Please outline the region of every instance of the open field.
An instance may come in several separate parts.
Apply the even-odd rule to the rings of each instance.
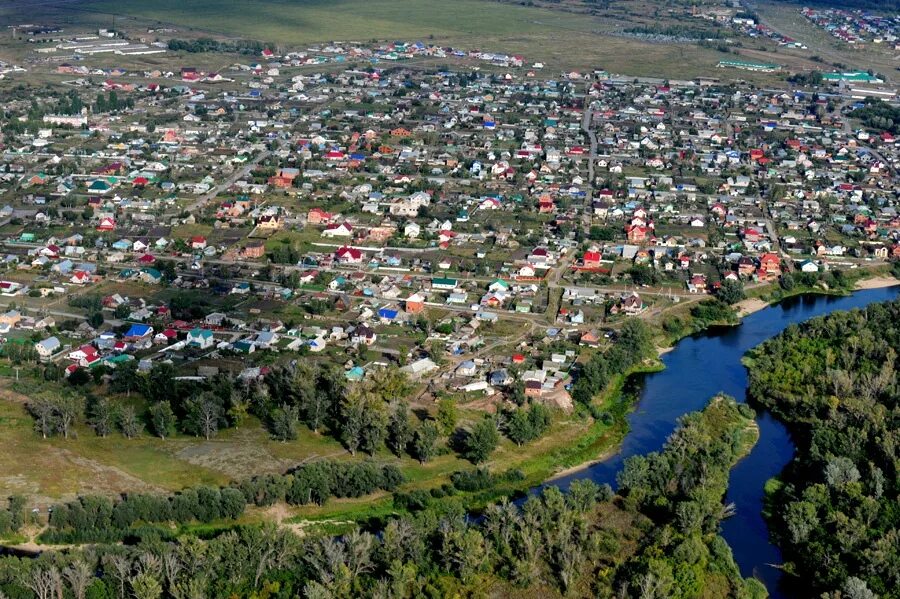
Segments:
[[[480,0],[458,0],[449,4],[438,0],[276,0],[271,2],[249,0],[238,3],[222,3],[211,0],[180,2],[176,0],[123,1],[100,0],[40,2],[45,18],[72,27],[113,26],[147,38],[146,28],[176,27],[175,37],[213,36],[252,39],[299,49],[310,43],[335,40],[418,40],[467,48],[521,54],[529,62],[542,61],[549,70],[602,69],[627,75],[672,78],[691,78],[701,76],[750,79],[766,83],[774,76],[716,69],[717,62],[728,55],[690,43],[651,43],[609,34],[628,27],[654,23],[685,22],[665,14],[655,15],[653,7],[642,0],[631,0],[594,15]],[[27,11],[32,0],[0,0],[0,22],[14,23],[30,17]],[[163,56],[137,57],[158,67],[207,62],[205,55],[172,53]],[[101,57],[102,61],[119,60],[119,66],[130,67],[119,57]]]

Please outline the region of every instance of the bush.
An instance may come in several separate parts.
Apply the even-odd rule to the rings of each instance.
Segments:
[[[414,490],[408,493],[404,493],[398,492],[394,494],[393,499],[394,506],[398,509],[410,511],[421,511],[428,507],[431,497],[430,492],[423,490]]]
[[[486,468],[477,468],[471,471],[460,471],[454,472],[451,476],[451,481],[455,488],[461,491],[468,492],[480,491],[490,488],[494,483],[494,478]]]

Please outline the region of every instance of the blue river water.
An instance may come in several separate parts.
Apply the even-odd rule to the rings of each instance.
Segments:
[[[748,382],[747,371],[740,361],[747,351],[784,330],[788,325],[836,311],[863,307],[871,303],[891,300],[900,296],[900,287],[857,291],[848,297],[814,296],[796,297],[748,316],[737,327],[721,327],[681,340],[674,349],[661,357],[666,369],[661,372],[631,377],[625,391],[635,393],[638,399],[634,410],[628,417],[630,429],[618,453],[607,460],[547,483],[565,488],[574,480],[585,478],[615,486],[616,475],[628,457],[660,450],[683,414],[702,409],[712,396],[722,392],[745,402]],[[731,473],[726,503],[735,503],[737,510],[736,515],[723,521],[722,534],[732,548],[735,559],[743,575],[756,577],[766,585],[772,599],[787,599],[798,596],[783,579],[781,570],[774,566],[782,563],[781,552],[770,540],[766,524],[762,516],[764,483],[779,474],[793,456],[794,447],[787,429],[767,412],[761,412],[757,417],[761,438],[750,454],[737,464]]]

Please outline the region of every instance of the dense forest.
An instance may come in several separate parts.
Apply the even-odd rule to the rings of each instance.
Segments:
[[[413,514],[391,517],[372,530],[354,529],[339,537],[295,534],[276,525],[238,527],[202,538],[189,534],[172,539],[149,538],[43,554],[36,559],[0,557],[0,593],[11,599],[203,598],[208,597],[286,598],[499,596],[508,597],[543,594],[585,597],[632,597],[641,599],[692,597],[757,599],[767,595],[758,581],[742,579],[724,540],[718,535],[719,523],[729,512],[722,502],[730,468],[756,441],[752,410],[725,397],[714,399],[703,412],[686,415],[661,452],[630,459],[619,477],[619,494],[589,481],[577,481],[566,494],[552,486],[518,506],[505,501],[489,506],[478,520],[469,518],[453,496]],[[71,509],[64,519],[71,524],[74,515]],[[137,518],[131,509],[125,518]]]
[[[751,397],[788,424],[797,445],[796,455],[777,484],[770,484],[770,527],[784,549],[789,566],[807,588],[828,598],[900,598],[900,387],[897,375],[897,357],[900,352],[900,300],[848,312],[839,312],[792,327],[752,351],[748,357]]]

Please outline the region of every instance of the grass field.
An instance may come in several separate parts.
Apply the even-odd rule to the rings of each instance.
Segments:
[[[86,0],[78,2],[52,1],[39,3],[46,18],[72,26],[111,26],[145,36],[147,27],[164,26],[178,28],[176,36],[189,37],[205,34],[235,38],[253,39],[297,49],[311,43],[335,40],[420,40],[439,44],[520,54],[532,62],[543,62],[549,69],[562,70],[599,68],[626,75],[683,78],[702,76],[731,77],[715,67],[723,54],[691,44],[653,44],[602,33],[646,22],[653,12],[643,0],[623,0],[618,12],[605,17],[483,0],[302,0],[246,0],[239,2],[220,2],[216,0],[122,0]],[[27,17],[28,5],[36,5],[38,0],[0,1],[0,22],[18,22]],[[182,61],[203,63],[203,55],[166,55],[146,58],[148,62],[171,65]]]
[[[164,0],[115,2],[111,0],[89,0],[79,4],[79,9],[141,18],[183,28],[187,27],[233,37],[247,37],[264,41],[299,44],[316,41],[339,40],[401,39],[433,36],[437,38],[476,38],[525,35],[543,32],[550,28],[590,32],[591,20],[577,15],[477,0],[456,0],[449,2],[434,0],[311,0],[246,0],[239,2],[221,2],[217,0]]]

